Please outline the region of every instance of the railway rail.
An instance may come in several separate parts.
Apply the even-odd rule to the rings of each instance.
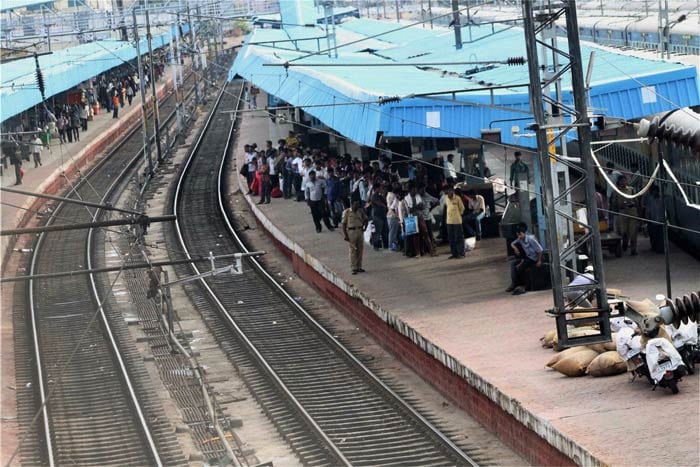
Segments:
[[[181,465],[186,463],[172,429],[148,381],[148,376],[121,316],[110,312],[109,305],[111,288],[99,274],[28,281],[27,297],[28,338],[31,342],[31,358],[35,362],[33,391],[18,394],[21,427],[25,430],[37,430],[21,446],[22,461],[27,464],[66,465]],[[101,203],[109,202],[136,167],[143,155],[140,128],[136,128],[68,191],[67,197]],[[92,268],[95,248],[93,229],[43,233],[37,239],[31,261],[29,274]],[[71,203],[59,203],[46,223],[93,222],[100,218],[102,211]],[[168,115],[161,127],[172,126],[175,115],[175,97],[172,93],[161,105],[161,112]],[[40,416],[32,427],[28,415],[39,410]],[[194,75],[185,79],[185,86],[193,89]]]
[[[303,463],[309,465],[479,465],[382,382],[313,319],[261,266],[257,260],[250,258],[246,264],[253,269],[242,275],[209,277],[185,288],[213,333],[236,365],[260,404]],[[173,196],[173,209],[178,219],[171,249],[183,249],[188,256],[205,255],[209,252],[219,255],[248,251],[231,223],[224,198],[229,161],[235,126],[228,112],[239,108],[241,84],[233,82],[223,89],[184,166]],[[200,270],[195,266],[176,267],[178,275],[199,274]],[[216,267],[226,266],[222,261]]]

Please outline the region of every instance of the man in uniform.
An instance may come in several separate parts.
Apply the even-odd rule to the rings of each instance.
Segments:
[[[363,244],[364,238],[363,233],[368,225],[368,218],[365,212],[360,207],[360,201],[355,198],[352,202],[352,207],[344,210],[342,217],[341,225],[345,240],[349,242],[349,254],[351,269],[353,275],[365,271],[362,267]]]

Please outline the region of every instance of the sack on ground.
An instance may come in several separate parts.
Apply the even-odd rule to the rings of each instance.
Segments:
[[[593,350],[594,350],[600,354],[605,352],[608,350],[604,347],[606,346],[602,343],[598,343],[596,344],[590,344],[587,346]]]
[[[572,377],[581,376],[585,375],[588,366],[594,358],[598,357],[598,353],[590,349],[585,349],[568,356],[562,359],[553,366],[555,370],[567,376]]]
[[[559,352],[555,355],[547,362],[546,366],[552,368],[557,363],[561,360],[575,353],[588,349],[588,346],[575,346],[577,347],[572,347]]]
[[[603,344],[605,349],[605,351],[616,351],[616,340],[617,334],[613,332],[612,334],[611,332],[611,342],[607,342]]]
[[[465,239],[465,251],[471,251],[475,249],[476,243],[476,237],[470,237]]]
[[[272,189],[270,195],[273,198],[281,198],[283,195],[282,191],[277,187],[276,187]]]
[[[597,317],[599,313],[595,312],[578,312],[574,311],[574,312],[568,314],[568,318],[571,319],[582,318],[586,318]],[[590,326],[591,322],[587,323],[574,324],[575,327],[579,327]]]
[[[557,331],[556,329],[552,329],[546,333],[545,334],[540,340],[542,342],[542,346],[552,348],[557,338]]]
[[[587,370],[587,374],[596,377],[609,376],[624,373],[627,371],[627,366],[625,362],[618,352],[614,351],[609,351],[602,353],[592,360],[588,366]]]
[[[570,338],[581,337],[600,334],[600,331],[589,327],[585,328],[578,328],[568,329],[568,335]],[[556,351],[562,350],[558,345],[558,337],[553,343],[553,347]]]

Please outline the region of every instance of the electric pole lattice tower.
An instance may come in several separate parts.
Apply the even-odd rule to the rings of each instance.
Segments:
[[[575,1],[544,1],[522,0],[522,6],[525,38],[530,79],[530,102],[535,122],[532,127],[537,137],[538,156],[542,179],[542,202],[544,209],[554,303],[553,313],[556,318],[559,345],[563,347],[610,341],[609,305],[607,301],[595,188],[595,169],[591,155],[591,125],[587,111],[583,63],[581,57]],[[567,272],[577,275],[576,266],[577,252],[585,251],[594,269],[593,283],[572,287],[563,284]],[[559,155],[553,150],[550,135],[555,134],[562,141],[571,133],[577,133],[582,163],[578,165]],[[554,191],[551,167],[552,162],[559,162],[581,175],[574,184],[565,187],[555,196]],[[578,187],[585,189],[586,222],[581,222],[559,206]],[[542,31],[556,27],[555,21],[565,17],[568,51],[537,37]],[[572,88],[570,102],[565,102],[542,91],[568,74]],[[600,334],[582,337],[568,337],[567,325],[576,323],[599,323]],[[579,223],[585,230],[578,238],[560,242],[556,232],[560,220],[567,224]],[[538,50],[540,46],[558,57],[552,70],[541,70]],[[596,316],[588,318],[571,318],[566,315],[578,307],[575,312],[597,312]],[[595,296],[596,308],[581,309],[580,303]],[[557,116],[545,112],[545,107],[556,110]]]

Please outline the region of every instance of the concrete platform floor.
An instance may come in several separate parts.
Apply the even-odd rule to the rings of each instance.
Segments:
[[[551,291],[531,292],[518,297],[503,293],[509,282],[504,239],[484,239],[464,260],[448,260],[443,246],[438,257],[414,259],[395,253],[365,249],[364,274],[350,275],[348,248],[339,232],[316,233],[307,205],[290,200],[273,199],[271,204],[254,207],[259,219],[273,229],[278,240],[283,236],[301,260],[317,269],[323,268],[326,278],[337,284],[342,283],[368,303],[402,323],[471,372],[493,394],[500,394],[502,407],[511,413],[518,411],[540,427],[536,432],[551,431],[566,444],[572,443],[584,462],[619,465],[697,465],[700,461],[700,376],[687,377],[680,385],[681,394],[674,396],[664,390],[651,391],[651,387],[644,381],[630,382],[629,375],[601,378],[568,378],[544,366],[554,352],[541,347],[539,338],[555,324],[543,311],[553,305]],[[665,292],[663,256],[648,252],[648,241],[642,237],[638,257],[606,258],[605,267],[609,286],[619,288],[637,300]],[[677,248],[672,248],[672,267],[674,295],[700,290],[700,263]],[[239,133],[237,155],[242,156],[242,145],[255,142],[262,148],[266,139],[275,140],[287,132],[264,118],[255,118],[249,113],[244,115]]]

